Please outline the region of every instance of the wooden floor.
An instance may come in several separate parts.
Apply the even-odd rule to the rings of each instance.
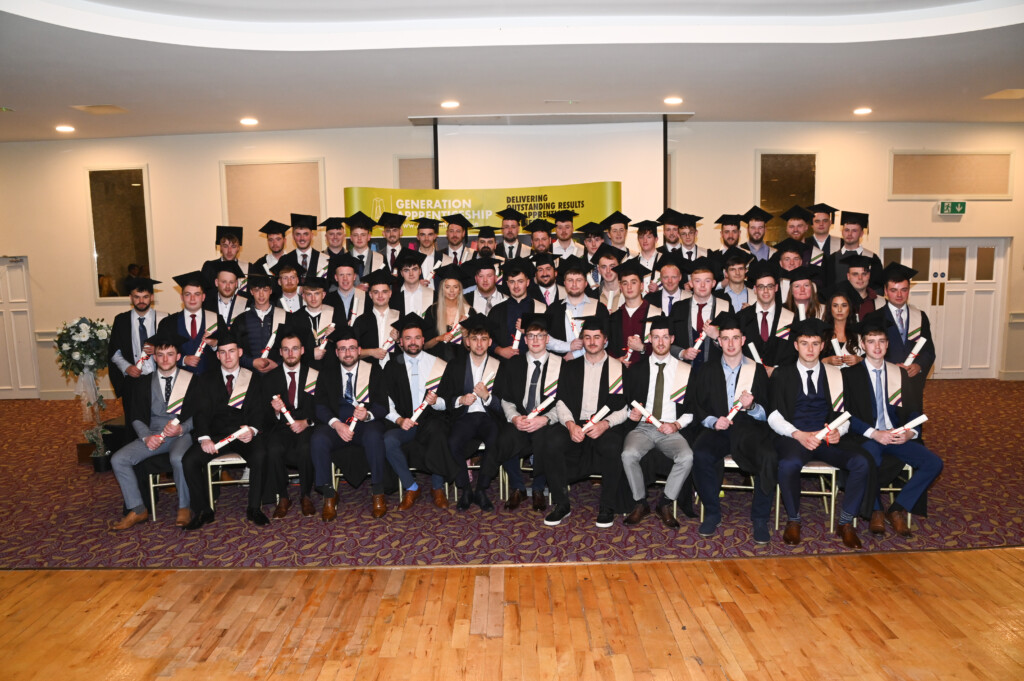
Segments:
[[[543,567],[306,570],[0,571],[0,678],[6,681],[25,679],[286,679],[610,679],[639,680],[700,679],[1024,679],[1024,547],[972,551]]]

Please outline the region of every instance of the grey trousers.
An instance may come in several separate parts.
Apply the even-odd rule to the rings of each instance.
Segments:
[[[639,501],[646,499],[646,489],[640,465],[640,461],[647,453],[656,448],[664,455],[674,462],[667,479],[664,493],[669,499],[677,500],[683,484],[692,467],[693,461],[693,453],[686,439],[678,432],[668,435],[662,433],[650,423],[641,423],[626,436],[622,456],[623,466],[634,500]]]
[[[169,452],[173,478],[178,492],[178,509],[189,507],[189,494],[182,467],[182,458],[192,444],[191,434],[185,434],[178,437],[166,439],[157,449],[149,451],[143,439],[139,438],[126,445],[113,454],[111,458],[111,466],[122,492],[126,508],[138,512],[145,508],[133,467],[138,463],[155,455]]]

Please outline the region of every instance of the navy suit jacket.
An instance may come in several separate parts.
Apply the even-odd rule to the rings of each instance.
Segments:
[[[904,342],[888,304],[885,304],[882,308],[867,316],[865,320],[881,318],[889,321],[893,325],[886,330],[889,346],[885,360],[896,363],[903,363],[907,358],[915,345],[915,341]],[[925,346],[914,362],[921,367],[921,376],[927,376],[935,360],[935,352],[929,320],[926,313],[922,311],[921,336],[927,339]]]

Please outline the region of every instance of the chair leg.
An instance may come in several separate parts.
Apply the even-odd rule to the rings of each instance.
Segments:
[[[777,484],[776,488],[775,507],[775,531],[779,530],[780,526],[780,511],[781,495],[779,486]]]
[[[207,468],[208,496],[210,508],[213,509],[214,507],[213,480],[213,466],[208,463]]]
[[[829,495],[830,505],[828,509],[829,521],[829,532],[832,533],[835,529],[835,508],[837,492],[836,481],[836,470],[831,471],[831,494]]]
[[[156,522],[156,508],[154,478],[159,482],[159,475],[150,474],[147,476],[148,482],[151,512],[151,517],[153,522]]]

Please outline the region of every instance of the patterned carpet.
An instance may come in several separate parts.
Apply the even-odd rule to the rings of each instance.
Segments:
[[[160,495],[158,520],[115,535],[108,527],[120,516],[121,498],[112,473],[97,474],[76,460],[75,445],[80,439],[81,408],[73,401],[0,401],[0,512],[8,521],[0,540],[0,568],[265,567],[428,565],[618,561],[839,553],[847,550],[827,532],[827,518],[819,501],[807,498],[803,504],[805,542],[796,548],[784,546],[777,531],[770,546],[758,547],[750,537],[748,493],[729,492],[723,501],[724,522],[714,539],[699,538],[694,521],[681,517],[681,531],[667,532],[653,515],[633,529],[620,522],[605,531],[593,526],[598,488],[586,482],[573,486],[573,514],[559,528],[545,528],[539,515],[527,508],[493,513],[442,511],[423,499],[409,512],[391,511],[381,522],[370,518],[368,485],[342,489],[338,522],[301,517],[295,504],[288,517],[260,530],[244,520],[245,487],[227,486],[222,493],[215,522],[198,532],[184,533],[174,526],[174,496]],[[906,541],[890,533],[878,540],[860,527],[866,551],[956,549],[1024,544],[1022,468],[1014,465],[1022,446],[1019,405],[1024,398],[1024,383],[977,381],[930,381],[926,396],[929,445],[945,459],[946,469],[930,493],[930,517],[914,519],[914,536]]]

